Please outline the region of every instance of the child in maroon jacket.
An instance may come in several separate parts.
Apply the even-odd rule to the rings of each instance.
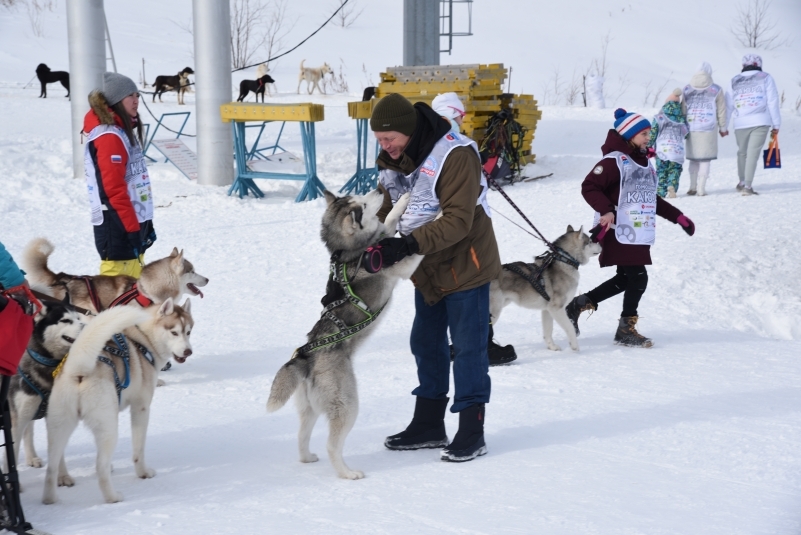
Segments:
[[[617,266],[616,275],[596,288],[573,299],[565,309],[579,335],[578,318],[584,310],[596,310],[599,303],[620,293],[624,293],[623,308],[614,340],[616,344],[634,347],[651,347],[654,341],[639,334],[636,329],[638,304],[646,288],[648,279],[645,266],[651,264],[650,247],[654,242],[657,215],[680,225],[691,237],[695,231],[694,224],[676,208],[657,195],[658,179],[653,167],[649,165],[646,149],[650,134],[650,122],[642,116],[619,108],[615,113],[614,128],[609,130],[606,141],[602,147],[604,157],[587,176],[582,184],[582,196],[596,212],[594,234],[602,249],[599,259],[601,267]]]

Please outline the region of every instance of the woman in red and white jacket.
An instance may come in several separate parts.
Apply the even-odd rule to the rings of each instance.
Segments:
[[[144,252],[156,239],[153,223],[153,204],[150,180],[143,151],[142,126],[138,116],[139,93],[135,83],[127,76],[106,72],[103,89],[93,91],[89,96],[90,111],[84,117],[84,131],[87,135],[85,154],[85,172],[91,208],[91,221],[94,226],[95,244],[101,259],[100,274],[139,276],[144,260]]]

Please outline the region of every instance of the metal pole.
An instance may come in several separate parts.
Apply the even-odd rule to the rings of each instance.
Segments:
[[[220,106],[232,100],[231,52],[230,33],[230,7],[228,1],[212,0],[193,0],[193,16],[195,63],[196,108],[198,167],[198,183],[204,185],[215,185],[222,186],[232,184],[234,175],[232,130],[230,124],[221,122]]]
[[[439,30],[440,12],[440,0],[404,0],[404,29],[403,66],[439,65],[440,59]]]
[[[111,58],[114,73],[118,73],[114,54],[108,26],[107,19],[104,11],[104,22],[106,39],[108,43],[108,46],[110,54],[110,60]]]
[[[73,174],[75,178],[84,178],[84,147],[81,141],[81,134],[85,114],[89,111],[88,94],[95,89],[103,89],[103,74],[106,70],[105,25],[104,5],[102,0],[67,0],[67,13],[69,60],[73,154]]]

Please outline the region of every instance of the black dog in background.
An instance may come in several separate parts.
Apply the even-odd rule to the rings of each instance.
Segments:
[[[36,70],[36,74],[41,84],[41,92],[39,96],[41,98],[46,98],[47,94],[46,85],[50,83],[60,82],[67,91],[66,97],[69,98],[70,87],[69,80],[69,73],[65,71],[52,71],[46,64],[42,63],[37,66]]]
[[[258,97],[260,93],[262,97],[262,103],[264,103],[264,97],[266,86],[266,84],[275,82],[273,78],[266,74],[263,76],[255,80],[242,80],[240,83],[240,94],[237,100],[238,102],[242,102],[252,90],[256,95],[256,102],[258,102]]]
[[[376,86],[369,86],[364,89],[362,100],[363,101],[368,101],[375,97],[376,90]]]

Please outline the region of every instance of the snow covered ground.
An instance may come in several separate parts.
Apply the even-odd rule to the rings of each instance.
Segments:
[[[203,300],[193,301],[195,354],[185,364],[172,366],[154,401],[147,445],[148,461],[159,476],[139,481],[133,472],[128,414],[122,414],[113,480],[126,501],[103,505],[94,472],[95,450],[90,432],[80,427],[67,448],[67,462],[78,485],[59,490],[60,504],[41,505],[43,470],[21,466],[24,511],[34,526],[57,534],[338,533],[757,534],[801,533],[801,291],[798,287],[801,234],[801,118],[791,111],[800,42],[768,56],[784,69],[767,68],[788,91],[781,137],[783,170],[757,170],[757,198],[737,196],[734,137],[721,140],[721,158],[713,164],[706,198],[680,196],[675,202],[698,226],[692,239],[670,223],[660,224],[648,289],[640,306],[641,330],[657,342],[651,351],[618,348],[611,343],[621,298],[610,300],[582,324],[581,351],[549,352],[543,344],[538,313],[509,307],[495,330],[498,341],[515,345],[520,358],[513,365],[492,369],[493,390],[486,426],[489,455],[461,466],[439,462],[437,451],[391,452],[382,447],[384,437],[402,429],[411,417],[416,377],[407,342],[413,316],[412,284],[400,283],[382,321],[355,359],[362,411],[344,449],[347,461],[368,475],[358,482],[337,479],[325,452],[326,426],[320,421],[311,443],[321,462],[307,466],[297,461],[297,417],[291,405],[268,416],[264,408],[272,378],[317,319],[329,262],[318,233],[324,201],[294,204],[298,182],[260,181],[264,200],[228,198],[225,188],[196,186],[167,163],[150,166],[157,206],[155,220],[159,239],[147,257],[157,259],[178,245],[210,281]],[[63,5],[46,20],[49,38],[26,36],[24,12],[0,12],[0,177],[0,240],[17,256],[32,238],[45,235],[57,246],[50,266],[71,273],[96,273],[97,263],[83,182],[71,178],[70,114],[63,90],[51,85],[48,100],[37,100],[38,88],[21,89],[39,61],[66,69]],[[533,147],[539,158],[528,174],[554,176],[507,189],[547,237],[557,238],[568,224],[590,226],[592,213],[579,194],[580,182],[600,156],[599,146],[612,122],[612,111],[546,105]],[[355,169],[355,126],[346,113],[346,102],[362,91],[352,82],[353,95],[307,97],[291,94],[296,62],[322,63],[321,47],[339,38],[347,51],[361,50],[374,73],[400,61],[400,31],[389,49],[366,50],[383,18],[370,3],[357,26],[343,33],[324,32],[281,64],[287,74],[276,102],[311,101],[325,104],[326,120],[317,126],[318,171],[328,189],[339,190]],[[142,48],[170,45],[178,31],[169,21],[189,17],[189,1],[170,3],[161,17],[108,0],[109,26],[125,28],[114,43],[121,69],[134,77]],[[717,26],[703,38],[687,32],[675,56],[658,57],[682,84],[702,59],[713,61],[719,83],[734,74],[738,56],[730,46],[712,47],[728,30]],[[503,261],[530,260],[543,246],[502,217],[493,219]],[[457,41],[459,61],[507,61],[507,49],[484,39],[477,21],[476,36]],[[582,268],[581,290],[588,290],[613,274],[594,263]],[[784,24],[801,21],[796,3],[775,2]],[[576,32],[607,31],[576,10]],[[654,14],[637,5],[632,22],[654,29]],[[650,116],[656,109],[640,107],[643,95],[633,93],[619,102]],[[518,221],[511,208],[493,191],[489,203],[498,212]],[[300,153],[300,134],[288,124],[284,146]],[[195,110],[167,96],[156,112]],[[318,20],[304,22],[298,36],[322,21],[330,6],[320,0]],[[45,426],[38,424],[36,448],[46,457]],[[543,29],[554,26],[564,11],[544,13]],[[564,47],[570,61],[583,53],[575,40]],[[638,55],[657,55],[657,44],[644,41]],[[525,75],[522,61],[513,76],[528,76],[534,90],[537,68]],[[448,414],[446,425],[451,436],[457,428],[457,416]],[[552,59],[538,52],[530,61],[548,64]],[[566,336],[557,326],[556,341],[567,349]],[[508,2],[520,10],[530,2]]]

